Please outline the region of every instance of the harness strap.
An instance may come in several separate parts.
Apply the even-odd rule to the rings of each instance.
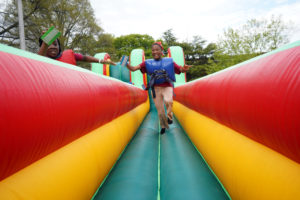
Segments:
[[[156,98],[155,90],[154,89],[155,81],[159,79],[166,79],[168,83],[169,82],[174,87],[172,80],[169,78],[167,73],[166,70],[162,69],[164,70],[154,70],[154,73],[151,74],[149,83],[145,89],[145,90],[149,90],[151,88],[153,96],[153,98]]]

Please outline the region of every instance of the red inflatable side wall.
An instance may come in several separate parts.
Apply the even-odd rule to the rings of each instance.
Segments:
[[[0,180],[6,177],[37,160],[98,127],[129,111],[147,100],[147,93],[140,89],[121,82],[100,77],[91,73],[81,72],[26,58],[3,52],[0,52],[0,166]]]
[[[298,46],[270,55],[240,66],[203,78],[185,85],[175,88],[175,100],[237,131],[271,148],[300,163],[300,47]]]

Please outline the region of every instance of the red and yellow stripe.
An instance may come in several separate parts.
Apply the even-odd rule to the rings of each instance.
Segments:
[[[175,95],[174,112],[191,139],[223,184],[233,199],[251,200],[256,199],[282,199],[286,200],[300,199],[300,120],[300,46],[290,48],[255,59],[231,68],[175,88]]]
[[[145,116],[149,110],[149,102],[147,101],[128,112],[118,117],[112,121],[92,131],[76,140],[12,175],[0,182],[0,199],[43,199],[47,200],[60,199],[90,199],[115,163],[121,153],[136,131]]]
[[[118,81],[109,79],[89,73],[73,70],[59,66],[3,52],[0,52],[0,89],[1,93],[0,104],[1,115],[0,122],[0,180],[5,178],[34,162],[101,126],[130,111],[143,103],[147,101],[147,93],[140,89]]]
[[[300,69],[300,45],[247,63],[241,66],[229,69],[198,80],[176,88],[175,91],[175,99],[182,104],[229,127],[234,130],[254,140],[267,146],[297,162],[300,163],[300,125],[299,121],[300,117]]]

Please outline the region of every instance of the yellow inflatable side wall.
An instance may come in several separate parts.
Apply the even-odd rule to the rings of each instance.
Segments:
[[[6,200],[17,199],[41,199],[45,200],[64,199],[80,200],[85,199],[90,199],[106,176],[116,161],[121,153],[137,130],[149,110],[149,101],[140,105],[129,112],[104,125],[84,136],[36,162],[32,164],[0,182],[0,199]]]
[[[233,199],[246,200],[291,200],[300,199],[300,165],[275,151],[250,139],[227,127],[222,125],[215,121],[188,108],[177,102],[174,102],[174,113],[194,144],[213,170]]]

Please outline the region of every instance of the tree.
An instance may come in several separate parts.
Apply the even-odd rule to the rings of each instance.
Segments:
[[[246,24],[241,27],[236,29],[230,28],[224,31],[223,37],[219,37],[218,45],[219,49],[226,53],[231,55],[252,54],[259,54],[263,53],[268,52],[275,49],[288,42],[288,35],[292,28],[291,24],[285,24],[280,16],[277,17],[273,16],[268,20],[264,19],[260,20],[254,19],[248,20]]]
[[[205,46],[206,41],[207,40],[205,40],[200,36],[193,36],[192,45],[194,51],[197,52],[201,52],[203,49],[204,44]]]
[[[146,58],[147,56],[151,56],[151,47],[154,42],[154,41],[153,37],[146,34],[145,35],[137,34],[131,34],[129,35],[121,36],[116,38],[114,41],[114,48],[115,46],[117,56],[128,55],[129,55],[132,50],[138,48],[140,48],[144,50]]]
[[[189,58],[186,59],[193,61],[194,62],[190,64],[196,65],[199,65],[207,63],[207,56],[205,52],[204,53],[205,48],[204,46],[206,42],[201,36],[193,36],[193,39],[191,43],[192,51],[189,55],[188,53]]]
[[[218,45],[219,50],[222,51],[227,54],[232,54],[234,55],[239,54],[243,54],[244,52],[242,46],[241,48],[242,41],[241,37],[239,34],[239,30],[235,30],[229,27],[227,31],[224,31],[224,38],[219,38]]]
[[[283,22],[281,16],[276,17],[272,16],[270,20],[264,19],[259,20],[255,19],[248,20],[246,24],[236,29],[230,28],[224,31],[223,37],[219,37],[216,50],[210,59],[209,63],[206,67],[206,72],[209,74],[221,70],[257,56],[275,49],[288,42],[288,33],[293,29],[291,24],[287,24]]]
[[[208,69],[215,62],[211,59],[213,58],[212,56],[215,51],[217,47],[215,43],[211,43],[206,46],[206,40],[205,40],[200,36],[193,36],[193,38],[192,42],[185,42],[175,44],[178,45],[182,47],[184,51],[186,63],[193,66],[187,73],[187,80],[189,81],[206,75],[209,74]]]
[[[116,53],[116,48],[115,50],[114,43],[115,37],[113,35],[109,34],[101,34],[98,38],[97,44],[96,42],[97,47],[95,47],[95,51],[98,53],[101,52],[105,52],[109,54],[113,60],[115,60],[119,58]]]
[[[167,47],[169,47],[175,45],[176,45],[177,41],[176,37],[175,36],[172,31],[173,31],[172,29],[168,29],[168,30],[164,32],[162,36],[163,40],[167,45]]]
[[[267,40],[269,43],[271,51],[272,50],[273,50],[284,44],[288,43],[289,41],[288,36],[289,38],[289,34],[293,31],[292,21],[288,24],[286,24],[282,21],[281,16],[276,17],[272,15],[271,20],[271,22],[267,25],[267,29],[268,31],[266,35],[267,35]]]
[[[23,0],[25,32],[26,45],[29,50],[35,52],[38,48],[38,39],[41,35],[42,31],[53,25],[61,32],[60,40],[63,49],[73,47],[81,50],[84,52],[89,52],[85,42],[77,42],[89,38],[89,42],[94,42],[93,37],[95,38],[102,33],[102,29],[97,25],[92,8],[88,0],[50,0],[46,1],[40,0]],[[5,24],[1,27],[0,32],[1,41],[13,46],[17,46],[19,42],[18,27],[17,2],[18,1],[14,0],[6,7],[4,17]]]
[[[210,74],[224,69],[228,67],[233,66],[246,60],[248,60],[261,54],[258,53],[248,54],[233,55],[225,54],[221,51],[216,50],[210,59],[207,66],[205,66],[205,70],[207,74]]]
[[[5,43],[12,46],[17,46],[19,43],[19,33],[18,29],[19,23],[18,19],[17,6],[17,1],[11,1],[4,10],[5,11],[1,13],[1,21],[0,32],[1,42]],[[30,16],[34,15],[43,5],[44,2],[41,0],[36,0],[35,2],[31,2],[30,6],[27,6],[26,2],[23,3],[24,13],[24,22],[26,23]]]

